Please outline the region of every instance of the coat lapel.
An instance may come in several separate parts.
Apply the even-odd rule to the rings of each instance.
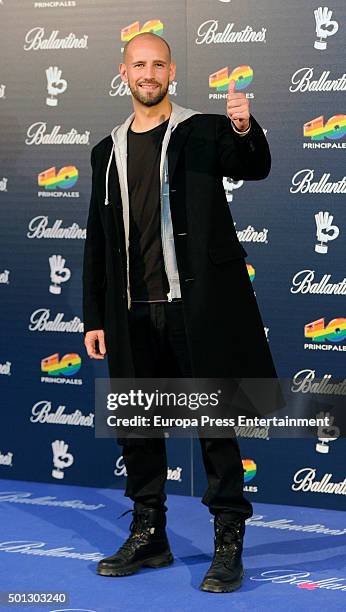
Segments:
[[[172,133],[167,150],[168,154],[168,168],[170,180],[173,177],[177,164],[179,157],[185,142],[192,128],[191,122],[184,122],[186,123],[179,124]]]

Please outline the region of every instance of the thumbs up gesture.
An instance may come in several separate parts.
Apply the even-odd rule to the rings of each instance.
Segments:
[[[235,80],[230,80],[229,84],[227,100],[227,113],[228,117],[232,120],[236,128],[241,131],[245,131],[249,127],[250,123],[250,107],[249,102],[244,93],[235,91],[236,85]]]

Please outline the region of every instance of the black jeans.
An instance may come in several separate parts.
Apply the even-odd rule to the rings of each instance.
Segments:
[[[192,376],[181,301],[172,302],[132,303],[129,312],[129,326],[136,377],[170,377],[175,378]],[[246,519],[253,515],[252,504],[243,497],[244,473],[239,448],[236,437],[222,438],[200,438],[200,441],[204,465],[208,481],[208,487],[201,501],[207,506],[212,514],[221,513],[225,519],[242,518]],[[123,455],[127,473],[127,482],[125,495],[133,500],[135,509],[146,507],[167,509],[165,505],[166,498],[165,485],[167,474],[167,460],[165,438],[150,438],[134,443],[134,438],[123,446]]]

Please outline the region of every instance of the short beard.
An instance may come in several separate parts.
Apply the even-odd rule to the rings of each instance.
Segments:
[[[168,91],[169,83],[167,83],[166,87],[161,89],[158,94],[154,96],[148,97],[145,93],[141,94],[140,90],[134,88],[128,83],[132,96],[139,102],[145,106],[150,107],[154,106],[160,103],[165,97]]]

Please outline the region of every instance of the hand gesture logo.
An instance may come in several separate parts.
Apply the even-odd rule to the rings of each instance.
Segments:
[[[338,226],[332,224],[333,220],[333,216],[327,211],[323,212],[321,211],[315,215],[316,226],[317,230],[316,233],[317,239],[320,243],[315,245],[315,252],[323,254],[327,253],[328,249],[327,242],[336,239],[339,235],[339,230]]]
[[[52,443],[53,457],[53,462],[55,469],[52,470],[52,476],[57,479],[64,479],[64,473],[62,470],[72,465],[74,461],[74,457],[71,453],[67,453],[68,444],[61,440],[56,440]]]
[[[231,177],[223,177],[223,186],[225,191],[227,202],[229,203],[233,201],[233,196],[232,191],[242,187],[242,186],[244,182],[243,180],[234,181]]]
[[[318,433],[317,433],[319,441],[316,445],[316,451],[325,454],[329,453],[329,443],[333,441],[337,440],[340,435],[340,430],[337,426],[333,425],[334,421],[334,416],[331,417],[329,412],[321,412],[316,415],[317,418],[327,418],[331,426],[322,426],[318,427]]]
[[[56,97],[54,97],[64,92],[67,88],[67,81],[61,78],[62,71],[56,66],[51,66],[46,70],[47,84],[47,90],[50,97],[46,97],[46,104],[50,106],[57,106],[58,101]]]
[[[324,50],[327,48],[327,37],[334,35],[338,31],[339,25],[337,21],[331,20],[332,14],[333,11],[326,7],[320,7],[314,11],[315,18],[316,24],[316,34],[319,40],[315,41],[314,46],[315,49]]]
[[[51,269],[50,275],[51,281],[53,284],[49,286],[49,291],[54,294],[61,294],[61,289],[60,284],[69,280],[71,276],[71,272],[69,268],[65,267],[65,259],[60,255],[53,255],[49,257],[50,271]]]

